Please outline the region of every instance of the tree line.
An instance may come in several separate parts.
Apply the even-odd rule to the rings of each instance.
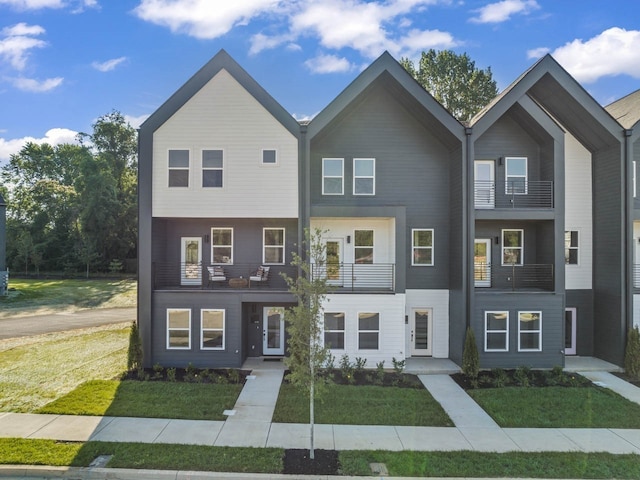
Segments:
[[[117,110],[99,118],[92,126],[92,133],[79,133],[76,144],[64,144],[56,145],[28,143],[3,166],[0,173],[4,198],[7,204],[7,265],[14,272],[37,273],[41,271],[75,273],[79,272],[121,270],[129,259],[136,259],[137,215],[137,133]]]

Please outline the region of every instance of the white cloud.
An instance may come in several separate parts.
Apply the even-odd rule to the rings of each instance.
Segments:
[[[31,49],[45,47],[47,43],[34,37],[42,34],[46,31],[42,27],[35,25],[28,25],[24,23],[20,23],[9,27],[4,28],[0,33],[3,37],[0,41],[0,57],[7,61],[15,70],[24,70]]]
[[[489,4],[479,9],[473,10],[473,12],[477,12],[478,16],[470,19],[471,22],[478,23],[499,23],[507,21],[515,14],[528,14],[532,11],[540,8],[539,4],[534,0],[503,0],[498,2]]]
[[[63,0],[0,0],[0,5],[7,5],[16,9],[21,10],[36,10],[46,8],[61,8],[65,5]]]
[[[130,124],[129,125],[135,129],[136,129],[151,115],[149,114],[142,114],[144,115],[136,116],[124,115],[126,122]]]
[[[538,48],[532,49],[527,51],[527,58],[530,59],[538,59],[550,52],[550,49],[546,47],[540,47]]]
[[[19,77],[20,78],[10,79],[14,86],[20,90],[29,92],[40,93],[46,92],[56,88],[61,85],[63,81],[62,77],[49,78],[41,81],[34,79]]]
[[[93,62],[92,65],[93,68],[101,72],[106,72],[114,70],[117,66],[121,64],[127,60],[127,57],[120,57],[114,59],[108,60],[104,62]]]
[[[347,59],[333,55],[320,55],[305,62],[305,66],[310,69],[314,73],[318,73],[322,74],[331,73],[347,72],[353,69],[352,64]]]
[[[613,27],[586,41],[578,39],[568,43],[552,52],[553,57],[577,80],[584,83],[593,83],[602,77],[626,74],[634,78],[640,79],[640,34],[640,30],[629,30]]]
[[[26,143],[31,142],[39,144],[46,143],[52,145],[56,145],[66,143],[76,143],[76,136],[78,132],[64,128],[55,128],[48,130],[43,138],[26,137],[14,139],[8,139],[0,138],[0,163],[9,161],[10,155],[18,153]]]

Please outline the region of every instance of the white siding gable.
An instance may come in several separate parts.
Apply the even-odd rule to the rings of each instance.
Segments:
[[[592,169],[590,152],[585,148],[571,134],[565,134],[565,231],[578,231],[578,265],[566,265],[565,271],[566,279],[565,283],[566,289],[592,289],[592,283]]]
[[[154,132],[153,159],[153,217],[193,217],[252,218],[265,217],[298,218],[298,140],[225,70],[221,70],[170,118]],[[189,187],[168,187],[168,151],[172,149],[187,149],[190,153]],[[202,150],[223,150],[223,188],[202,188]],[[277,150],[277,165],[262,165],[262,149]]]

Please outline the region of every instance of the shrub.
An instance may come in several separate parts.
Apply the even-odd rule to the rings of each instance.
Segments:
[[[360,373],[363,372],[367,362],[367,359],[365,358],[360,357],[356,357],[355,362],[355,368],[356,372]]]
[[[166,374],[167,372],[167,380],[170,382],[175,382],[176,380],[176,368],[168,368]]]
[[[350,361],[348,355],[344,354],[341,358],[340,363],[340,371],[342,376],[344,380],[351,384],[355,382],[354,375],[354,365]]]
[[[531,372],[529,367],[525,366],[520,366],[515,370],[514,374],[514,378],[519,385],[525,387],[530,386],[530,376]]]
[[[640,379],[640,332],[637,325],[629,330],[627,338],[627,342],[625,351],[624,364],[625,370],[628,375],[636,379]]]
[[[398,375],[402,374],[405,368],[406,364],[406,360],[398,360],[394,357],[393,356],[392,360],[394,371],[397,375]]]
[[[241,383],[241,378],[240,373],[238,370],[234,369],[230,369],[228,372],[228,376],[230,383],[236,384]]]
[[[479,355],[474,333],[471,327],[467,327],[462,360],[462,371],[465,376],[472,380],[476,380],[479,372]]]
[[[159,380],[163,379],[164,373],[164,368],[159,364],[157,363],[153,365],[153,371],[154,373],[152,377],[153,380]]]
[[[493,376],[493,387],[500,388],[505,387],[508,381],[508,376],[506,372],[501,368],[495,368],[492,370]]]
[[[130,371],[137,370],[140,377],[140,372],[143,368],[143,353],[142,344],[137,323],[135,320],[132,324],[130,332],[127,359],[127,369]]]

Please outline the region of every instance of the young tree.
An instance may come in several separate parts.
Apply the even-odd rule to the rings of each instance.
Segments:
[[[304,258],[294,252],[291,264],[299,269],[299,274],[296,279],[283,274],[291,293],[296,297],[298,304],[286,311],[285,316],[287,323],[289,357],[284,360],[290,371],[288,380],[309,394],[310,424],[310,459],[314,460],[314,407],[315,397],[321,393],[327,379],[323,377],[321,369],[327,362],[329,351],[323,344],[321,336],[323,331],[323,304],[330,290],[327,282],[325,265],[326,261],[326,247],[322,240],[322,231],[315,229],[312,233],[305,228],[305,249]]]
[[[400,62],[403,67],[437,100],[456,118],[461,121],[466,121],[470,119],[493,99],[498,93],[496,81],[492,77],[490,66],[485,70],[477,69],[474,63],[466,53],[459,55],[450,50],[444,50],[437,52],[432,48],[427,52],[422,52],[417,69],[411,59],[402,58]]]

